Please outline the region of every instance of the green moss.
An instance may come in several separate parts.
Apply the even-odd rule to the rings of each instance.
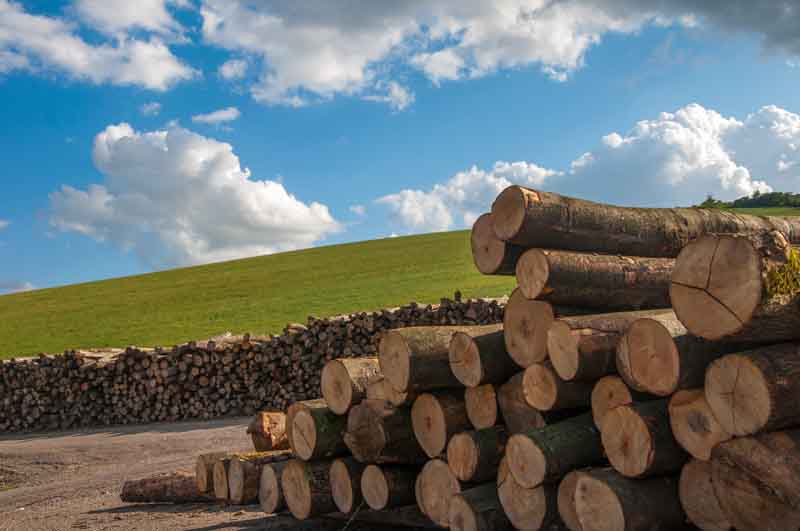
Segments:
[[[766,285],[767,293],[770,297],[785,295],[793,295],[800,292],[800,254],[795,248],[790,249],[788,261],[780,267],[768,272]]]

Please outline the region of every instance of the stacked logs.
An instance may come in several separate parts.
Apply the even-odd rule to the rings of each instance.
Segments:
[[[412,326],[440,324],[484,324],[500,322],[505,300],[478,299],[462,301],[458,292],[454,300],[443,299],[440,304],[423,306],[413,303],[400,308],[321,319],[309,317],[307,325],[288,325],[282,334],[266,337],[227,335],[205,341],[191,342],[168,349],[129,348],[105,351],[69,351],[61,355],[0,361],[0,431],[71,429],[84,427],[191,419],[208,419],[224,416],[251,415],[260,410],[283,410],[294,402],[319,397],[320,372],[325,363],[333,358],[376,356],[378,336],[384,330]]]

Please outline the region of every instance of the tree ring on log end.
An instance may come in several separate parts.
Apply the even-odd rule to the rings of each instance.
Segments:
[[[330,474],[331,494],[336,505],[340,512],[347,514],[353,510],[354,500],[353,494],[354,490],[350,473],[346,464],[342,459],[337,459],[332,462],[329,474]]]
[[[523,394],[528,405],[540,411],[548,411],[552,409],[556,402],[558,397],[558,390],[556,376],[552,370],[545,366],[539,364],[535,364],[528,367],[523,374]]]
[[[405,339],[400,333],[389,331],[383,337],[380,342],[379,362],[382,373],[396,391],[403,392],[407,391],[409,386],[410,372],[410,364],[411,352]]]
[[[705,377],[705,395],[714,416],[726,432],[739,436],[743,436],[753,434],[761,430],[767,423],[774,408],[768,383],[762,371],[747,357],[739,354],[731,354],[715,360],[708,368]]]
[[[633,400],[630,390],[625,383],[619,376],[611,375],[600,379],[595,385],[592,391],[591,398],[592,413],[594,422],[597,427],[602,430],[602,424],[607,413],[619,406],[632,404]]]
[[[600,480],[584,474],[578,479],[575,492],[575,504],[580,524],[585,530],[600,531],[612,531],[628,528],[623,508],[617,495],[610,487]]]
[[[476,430],[484,429],[494,426],[498,423],[498,402],[497,393],[493,384],[486,384],[475,387],[469,387],[465,389],[464,397],[467,415],[470,422]]]
[[[520,231],[523,225],[526,215],[526,209],[528,201],[526,196],[534,192],[526,190],[519,186],[509,186],[501,192],[494,201],[491,208],[492,222],[495,235],[502,240],[512,240]]]
[[[483,370],[477,345],[471,336],[463,332],[456,332],[453,336],[449,345],[449,357],[451,369],[456,378],[466,387],[475,387],[479,385],[483,376]]]
[[[608,458],[614,469],[624,476],[633,478],[641,476],[648,470],[655,455],[654,443],[648,426],[635,409],[624,404],[608,412],[603,419],[601,434],[602,443]]]
[[[434,458],[442,454],[447,444],[447,431],[445,414],[437,398],[433,394],[425,393],[419,396],[413,404],[411,414],[413,431],[421,447],[430,458]]]
[[[568,324],[562,321],[556,320],[551,325],[547,334],[547,349],[550,361],[554,369],[562,379],[567,381],[571,380],[576,376],[579,366],[579,339],[578,335],[572,333],[572,330]]]
[[[544,361],[547,355],[547,332],[555,319],[552,306],[544,301],[537,301],[526,299],[518,287],[510,296],[504,315],[504,340],[508,354],[517,364],[524,368],[536,363]]]
[[[518,260],[515,271],[519,287],[525,297],[529,299],[535,299],[540,296],[546,287],[549,276],[549,263],[545,252],[539,249],[528,249]]]
[[[286,502],[293,516],[300,520],[306,519],[310,516],[312,509],[312,497],[310,481],[306,468],[306,464],[300,461],[290,461],[282,472],[281,481]]]
[[[281,495],[280,486],[280,479],[271,465],[268,464],[263,467],[260,479],[259,488],[259,496],[262,509],[268,514],[272,514],[277,509],[280,502]]]
[[[491,275],[496,273],[502,265],[505,258],[506,248],[506,243],[498,238],[495,234],[492,224],[492,215],[487,213],[480,216],[473,225],[471,233],[471,245],[473,258],[476,268],[483,274]]]
[[[479,452],[474,441],[469,433],[463,432],[453,436],[447,446],[447,461],[452,471],[459,480],[464,481],[470,481],[474,476],[478,466]]]
[[[635,320],[618,345],[618,371],[628,385],[638,391],[645,392],[659,396],[668,396],[674,393],[679,382],[681,367],[680,354],[670,332],[661,323],[652,319],[644,318]]]
[[[362,490],[364,498],[368,506],[374,510],[382,510],[386,508],[389,502],[389,495],[390,488],[385,475],[379,466],[370,463],[365,469],[362,475]]]
[[[344,365],[339,360],[332,360],[324,365],[321,373],[320,380],[321,393],[331,411],[339,415],[345,414],[352,404],[353,396],[353,390],[350,375]]]
[[[545,478],[547,470],[547,458],[536,443],[524,434],[515,434],[508,440],[507,447],[508,463],[510,472],[519,485],[525,488],[535,488],[542,484]]]
[[[418,504],[423,513],[435,523],[447,528],[449,524],[449,506],[452,496],[461,492],[461,486],[446,462],[439,459],[432,459],[425,464],[415,483],[415,493]]]

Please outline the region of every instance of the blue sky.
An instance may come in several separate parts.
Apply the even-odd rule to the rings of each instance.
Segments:
[[[624,8],[607,0],[502,0],[497,10],[481,2],[336,3],[310,2],[291,10],[283,2],[262,2],[257,8],[232,0],[147,0],[131,11],[95,0],[68,2],[0,2],[0,126],[5,190],[0,207],[0,292],[52,286],[317,245],[467,227],[505,185],[516,183],[622,204],[664,206],[693,204],[708,193],[728,199],[759,190],[800,190],[800,11],[789,2],[768,2],[747,12],[739,2],[710,3],[698,13],[681,0],[634,2]]]

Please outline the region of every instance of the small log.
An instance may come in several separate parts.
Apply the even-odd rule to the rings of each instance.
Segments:
[[[730,439],[732,435],[726,431],[716,419],[706,399],[703,389],[681,390],[671,397],[668,407],[671,429],[678,443],[694,458],[705,461],[710,459],[712,449],[717,445]]]
[[[489,333],[473,336],[460,332],[454,334],[449,346],[449,358],[451,370],[457,379],[466,387],[474,387],[484,384],[502,384],[521,369],[509,355],[506,350],[504,332],[498,327]]]
[[[197,458],[195,470],[195,474],[198,492],[205,494],[213,493],[213,471],[215,463],[221,459],[228,457],[230,454],[226,452],[214,452],[212,453],[202,454]]]
[[[670,307],[669,296],[670,277],[676,260],[670,258],[655,258],[597,254],[533,248],[526,251],[518,260],[515,271],[519,288],[528,299],[542,299],[553,304],[589,308],[602,308],[622,310],[657,308],[666,308]]]
[[[400,507],[415,503],[414,485],[421,468],[411,466],[389,465],[377,465],[371,464],[366,467],[361,478],[361,489],[367,505],[374,510],[382,510]]]
[[[309,409],[328,409],[327,405],[324,399],[316,399],[312,400],[307,400],[293,403],[286,409],[286,433],[290,448],[294,448],[293,431],[294,417],[298,411]]]
[[[600,427],[603,447],[610,463],[620,474],[632,478],[640,478],[662,474],[677,472],[689,458],[687,454],[675,439],[671,431],[667,411],[667,400],[659,400],[649,402],[620,406],[608,412],[605,416]]]
[[[422,512],[436,524],[443,527],[449,527],[449,515],[450,503],[452,496],[462,491],[462,486],[450,469],[445,461],[438,459],[430,459],[422,469],[415,482],[415,496],[418,506]]]
[[[574,470],[569,473],[560,481],[557,493],[557,504],[560,517],[566,527],[571,531],[584,531],[579,521],[575,505],[575,497],[578,480],[583,472],[579,470]]]
[[[694,459],[685,464],[681,472],[679,484],[679,497],[683,508],[689,520],[695,525],[704,531],[728,531],[733,528],[722,509],[713,488],[712,482],[711,463]]]
[[[591,398],[591,404],[593,419],[596,426],[601,429],[603,420],[607,413],[617,407],[657,399],[652,395],[638,392],[630,389],[622,378],[615,375],[611,375],[600,379],[595,385],[592,391]]]
[[[435,393],[423,393],[415,401],[412,407],[411,414],[412,425],[414,434],[420,446],[429,458],[439,457],[445,450],[448,442],[453,435],[469,429],[470,423],[467,414],[462,392],[455,390],[448,390]]]
[[[251,437],[255,452],[263,452],[277,450],[290,449],[289,442],[287,435],[286,414],[281,412],[271,412],[264,411],[256,413],[252,422],[248,425],[247,432]]]
[[[229,501],[235,505],[255,504],[258,500],[258,493],[261,476],[261,471],[264,465],[274,462],[290,459],[290,451],[276,451],[274,452],[256,452],[248,454],[235,454],[231,456],[228,471],[228,493]]]
[[[303,407],[294,413],[293,418],[292,430],[293,452],[299,458],[306,461],[345,454],[348,450],[343,438],[348,418],[333,413],[330,409],[318,407],[313,408]]]
[[[661,477],[642,480],[633,480],[622,476],[610,469],[598,469],[582,472],[577,482],[575,494],[575,508],[583,531],[605,531],[610,530],[633,531],[650,531],[658,529],[687,529],[686,517],[679,500],[677,479],[672,477]]]
[[[537,428],[545,425],[545,421],[540,411],[530,406],[525,399],[523,388],[523,381],[524,373],[520,372],[514,376],[507,382],[499,387],[497,391],[497,403],[509,434],[521,433],[530,429]]]
[[[321,393],[331,411],[338,415],[345,415],[350,408],[365,398],[368,384],[370,379],[381,373],[377,357],[363,357],[361,358],[342,358],[328,361],[323,368],[320,381]]]
[[[467,416],[473,427],[478,430],[492,427],[498,423],[499,417],[497,394],[495,390],[495,386],[491,384],[487,384],[474,387],[466,388],[464,392],[464,398]]]
[[[284,468],[281,475],[281,485],[287,506],[292,515],[299,520],[303,520],[329,513],[335,512],[337,508],[332,495],[330,480],[330,461],[305,462],[300,460],[290,460]]]
[[[362,491],[362,475],[366,466],[352,458],[340,458],[334,460],[331,464],[329,473],[331,485],[331,490],[335,505],[342,514],[350,514],[354,509],[360,505],[363,500]]]
[[[513,528],[500,503],[496,485],[492,482],[475,487],[455,495],[451,498],[449,517],[450,529],[457,531],[512,531]]]
[[[522,368],[526,368],[535,363],[540,363],[546,359],[547,353],[547,332],[555,318],[552,306],[548,302],[528,300],[517,287],[512,293],[505,309],[503,325],[504,337],[507,352],[514,362]]]
[[[477,483],[487,481],[496,477],[499,463],[505,452],[508,435],[504,427],[493,427],[485,429],[458,433],[451,438],[447,446],[447,461],[452,471],[460,481]]]
[[[541,411],[562,410],[587,407],[591,404],[592,382],[568,381],[561,379],[553,369],[551,364],[547,361],[541,364],[535,364],[528,367],[523,374],[523,390],[526,402],[532,407]]]
[[[203,503],[213,501],[212,497],[198,490],[195,474],[180,471],[170,473],[161,474],[138,480],[126,481],[123,485],[120,497],[123,503]]]
[[[418,442],[412,427],[410,408],[396,408],[383,410],[373,407],[366,401],[350,409],[347,419],[347,430],[344,436],[345,444],[356,459],[363,463],[399,463],[422,464],[428,459]]]
[[[725,356],[712,363],[707,370],[705,378],[705,395],[713,414],[725,431],[737,436],[741,436],[800,425],[800,344],[780,344]]]
[[[286,508],[286,504],[281,485],[281,476],[284,469],[289,461],[283,461],[267,464],[262,467],[261,476],[259,486],[259,502],[263,511],[268,514],[274,514],[279,512]]]
[[[511,436],[508,442],[506,454],[510,471],[517,483],[525,488],[534,488],[546,482],[555,482],[574,469],[601,463],[605,460],[600,432],[594,425],[591,415],[587,413],[533,430]]]
[[[514,275],[516,262],[525,248],[506,243],[495,236],[490,213],[485,213],[478,217],[473,225],[471,233],[471,247],[474,264],[480,273],[488,275]]]
[[[557,503],[557,488],[553,485],[547,484],[531,489],[525,488],[519,485],[509,471],[504,458],[498,469],[497,484],[498,497],[504,512],[514,527],[520,530],[534,530],[543,529],[556,523],[559,517]]]
[[[214,497],[219,501],[227,503],[229,500],[229,489],[228,474],[230,462],[230,457],[225,457],[215,462],[213,468],[213,489]]]

